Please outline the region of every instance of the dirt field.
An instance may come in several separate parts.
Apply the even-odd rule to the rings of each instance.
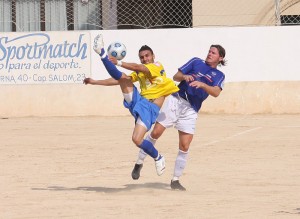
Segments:
[[[131,179],[131,171],[136,159],[138,150],[131,141],[133,122],[132,117],[71,117],[39,118],[4,118],[0,120],[0,219],[69,218],[173,218],[300,218],[300,115],[200,115],[196,133],[191,147],[189,160],[184,174],[181,178],[182,184],[187,188],[187,192],[172,191],[169,186],[177,153],[178,136],[175,129],[169,129],[157,143],[158,150],[166,156],[167,168],[163,176],[156,176],[153,159],[147,158],[139,180],[135,181]]]

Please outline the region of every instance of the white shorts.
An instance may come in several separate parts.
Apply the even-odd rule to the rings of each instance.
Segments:
[[[172,127],[173,126],[178,130],[186,133],[193,134],[194,134],[195,130],[196,122],[198,117],[198,113],[192,108],[189,102],[178,96],[176,96],[170,95],[165,101],[158,116],[157,121],[158,122],[166,128]]]

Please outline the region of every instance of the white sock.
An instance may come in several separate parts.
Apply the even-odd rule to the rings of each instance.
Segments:
[[[135,163],[140,164],[141,164],[145,161],[144,160],[147,156],[147,154],[142,150],[144,149],[140,149],[138,156],[137,162]],[[154,147],[155,144],[157,139],[152,138],[150,134],[148,134],[145,139],[149,141],[153,144]],[[159,154],[158,157],[160,156]]]
[[[179,150],[178,153],[177,157],[175,162],[174,173],[172,181],[177,180],[179,180],[179,178],[182,174],[185,168],[188,156],[188,151],[186,152]]]
[[[132,101],[133,92],[129,92],[131,93],[123,93],[124,98],[127,103],[133,102]]]
[[[145,139],[149,141],[153,144],[154,147],[155,145],[155,144],[157,140],[157,139],[152,138],[150,134],[148,134]]]
[[[140,149],[138,156],[138,158],[136,162],[136,164],[143,164],[145,157],[146,159],[147,154],[145,153],[143,149]]]

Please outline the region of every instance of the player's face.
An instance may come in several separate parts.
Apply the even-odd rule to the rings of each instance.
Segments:
[[[214,47],[211,47],[207,55],[205,62],[210,66],[214,68],[219,64],[219,62],[223,60],[223,57],[220,56],[219,53],[218,49]]]
[[[143,50],[145,51],[141,51],[139,54],[140,61],[143,65],[144,64],[154,63],[154,58],[155,58],[154,54],[150,53],[152,52],[148,50]]]

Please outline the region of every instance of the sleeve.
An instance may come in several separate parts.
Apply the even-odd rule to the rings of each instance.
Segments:
[[[132,79],[133,84],[134,82],[138,81],[138,77],[137,72],[133,72],[129,75]]]
[[[184,74],[186,74],[192,71],[194,67],[195,62],[199,61],[200,59],[196,57],[193,58],[189,60],[189,61],[179,68],[177,69],[179,70]]]
[[[216,80],[214,80],[213,85],[213,86],[217,86],[221,88],[223,90],[225,78],[225,75],[221,72],[219,70],[219,73],[217,77],[216,76]]]

